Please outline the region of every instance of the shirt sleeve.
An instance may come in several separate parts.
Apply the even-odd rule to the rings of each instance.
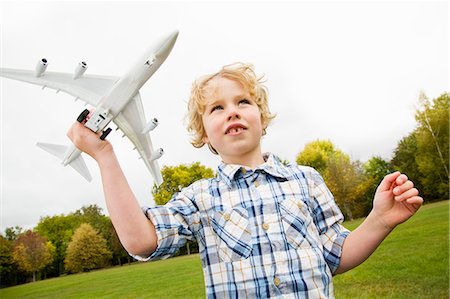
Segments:
[[[324,257],[333,274],[339,266],[342,253],[343,244],[350,231],[341,225],[344,219],[343,215],[336,203],[333,196],[324,181],[321,175],[315,170],[308,167],[309,170],[307,176],[310,194],[312,200],[311,202],[313,218],[316,226],[319,232],[320,239],[323,246],[323,250]]]
[[[155,228],[157,237],[157,249],[148,257],[142,257],[137,255],[129,254],[134,258],[141,261],[145,261],[163,259],[173,256],[181,247],[185,245],[186,241],[193,239],[199,223],[199,214],[198,209],[192,199],[192,193],[188,187],[175,195],[168,203],[162,206],[144,207],[142,209],[146,216],[153,224]]]

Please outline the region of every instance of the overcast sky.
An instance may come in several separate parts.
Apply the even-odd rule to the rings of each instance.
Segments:
[[[121,76],[157,38],[176,29],[180,31],[177,43],[168,59],[140,91],[148,119],[156,116],[161,124],[151,135],[155,148],[163,147],[166,153],[159,161],[161,166],[199,161],[215,170],[220,160],[205,149],[192,148],[183,120],[191,83],[201,75],[217,71],[222,65],[240,61],[254,63],[258,74],[265,74],[270,94],[270,108],[277,116],[263,140],[263,150],[273,152],[292,162],[306,143],[319,139],[328,139],[354,159],[365,161],[375,155],[390,159],[398,141],[415,129],[414,110],[421,89],[432,99],[449,90],[449,1],[305,2],[229,2],[15,2],[0,2],[1,42],[1,67],[33,70],[38,60],[44,57],[50,62],[47,70],[72,73],[79,61],[87,61],[89,74]],[[106,211],[98,168],[90,157],[85,157],[94,179],[89,184],[70,167],[63,168],[56,158],[36,147],[36,141],[67,144],[66,131],[84,107],[80,101],[74,102],[71,96],[25,83],[1,78],[1,231],[10,226],[34,227],[41,217],[71,213],[84,205],[97,204]],[[141,205],[151,205],[152,178],[127,139],[121,137],[120,130],[107,137],[113,144],[127,177]]]

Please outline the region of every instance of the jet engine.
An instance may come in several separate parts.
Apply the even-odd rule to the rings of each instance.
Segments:
[[[35,75],[37,77],[41,77],[45,71],[47,67],[48,62],[46,58],[42,58],[39,62],[38,60],[37,66],[36,64]]]
[[[87,66],[86,62],[82,61],[77,66],[74,72],[73,78],[74,80],[80,78],[85,72],[87,68]]]
[[[160,158],[164,153],[163,149],[161,148],[158,149],[154,151],[153,152],[149,158],[150,163],[151,162]]]
[[[152,119],[148,122],[144,128],[141,133],[144,134],[145,134],[151,131],[157,127],[158,125],[158,120],[155,118]]]

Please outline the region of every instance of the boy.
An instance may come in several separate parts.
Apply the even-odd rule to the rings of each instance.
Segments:
[[[187,129],[194,134],[193,145],[199,148],[205,144],[222,159],[216,178],[200,180],[178,193],[164,206],[141,209],[125,179],[110,143],[99,139],[96,135],[79,123],[75,123],[68,134],[76,146],[93,157],[99,163],[108,211],[122,243],[131,254],[143,260],[164,258],[174,254],[186,241],[194,238],[198,241],[204,274],[207,298],[259,298],[278,297],[301,298],[333,298],[332,275],[344,272],[360,264],[369,256],[396,225],[405,221],[417,211],[423,200],[406,176],[397,172],[386,176],[379,186],[375,195],[373,210],[362,224],[351,233],[342,226],[343,217],[320,175],[313,168],[294,165],[285,167],[273,154],[262,154],[260,141],[273,116],[268,109],[266,89],[255,75],[252,65],[236,64],[224,68],[215,74],[206,76],[194,83],[188,107],[189,124]]]

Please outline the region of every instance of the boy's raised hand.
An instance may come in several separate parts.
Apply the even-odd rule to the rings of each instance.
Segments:
[[[415,214],[422,204],[423,200],[418,194],[418,190],[414,186],[413,182],[409,180],[407,176],[398,172],[394,172],[384,177],[376,191],[373,204],[373,211],[384,225],[392,229],[397,225],[405,221]]]
[[[83,123],[75,122],[70,128],[67,133],[67,135],[69,138],[78,149],[88,154],[96,160],[105,152],[112,151],[112,147],[110,143],[106,140],[100,140],[100,133],[95,133],[88,128],[83,125],[86,121],[83,121]]]

